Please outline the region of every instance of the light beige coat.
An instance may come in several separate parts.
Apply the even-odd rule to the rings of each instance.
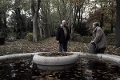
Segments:
[[[101,27],[96,27],[93,31],[93,40],[91,41],[94,41],[97,47],[97,49],[106,48],[107,46],[107,42],[106,37],[104,33],[104,32]]]

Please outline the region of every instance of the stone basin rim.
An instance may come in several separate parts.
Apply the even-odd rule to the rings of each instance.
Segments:
[[[117,65],[120,65],[120,56],[117,56],[117,55],[111,55],[111,54],[89,54],[89,53],[84,53],[84,52],[70,52],[70,53],[73,53],[79,55],[80,58],[91,58],[91,59],[97,59],[98,60],[100,59],[100,60],[103,60],[103,61],[108,61],[112,63],[113,62],[117,63]],[[50,52],[18,53],[18,54],[9,54],[9,55],[3,55],[3,56],[0,56],[0,61],[11,60],[11,59],[18,59],[18,58],[23,58],[24,57],[24,58],[32,58],[33,56],[37,54],[40,54],[40,53],[49,53]],[[69,52],[68,52],[69,53]]]
[[[33,62],[37,64],[44,65],[65,65],[74,63],[78,61],[79,57],[79,55],[73,53],[73,54],[66,56],[42,56],[38,54],[34,55],[33,58]],[[46,54],[47,54],[47,53],[46,52]]]

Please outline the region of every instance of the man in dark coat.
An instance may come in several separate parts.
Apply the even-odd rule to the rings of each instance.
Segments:
[[[63,49],[65,53],[66,51],[67,53],[67,45],[70,38],[70,33],[68,28],[66,24],[66,22],[67,21],[63,20],[61,25],[59,26],[57,30],[56,39],[59,44],[59,52],[62,52]]]

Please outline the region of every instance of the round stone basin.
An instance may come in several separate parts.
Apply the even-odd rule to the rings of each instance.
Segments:
[[[78,59],[76,64],[75,67],[74,67],[70,69],[60,70],[61,71],[53,70],[55,71],[50,70],[46,70],[38,69],[37,64],[33,63],[33,57],[34,55],[46,53],[46,52],[36,52],[38,53],[28,53],[22,54],[24,53],[19,54],[15,54],[9,55],[0,56],[0,80],[81,80],[79,79],[84,80],[119,80],[120,78],[120,56],[115,55],[103,54],[90,54],[79,52],[71,52],[73,53],[79,55],[79,59]],[[52,57],[58,57],[56,56],[58,55],[54,56]],[[47,52],[47,53],[51,53],[49,52]]]
[[[50,53],[43,53],[37,54],[33,56],[33,62],[36,63],[38,68],[44,70],[63,70],[68,69],[74,67],[74,66],[76,63],[79,57],[79,55],[72,53],[61,53],[55,52],[57,53],[52,53],[48,52]]]

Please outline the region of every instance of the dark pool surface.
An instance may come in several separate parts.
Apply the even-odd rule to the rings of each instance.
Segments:
[[[34,64],[32,63],[32,59],[20,59],[22,60],[18,60],[4,61],[0,62],[0,80],[118,80],[116,79],[120,78],[120,67],[116,66],[117,65],[112,65],[108,63],[106,63],[95,61],[90,60],[90,61],[83,59],[78,61],[75,67],[71,69],[67,70],[57,71],[46,71],[37,69],[36,64]]]

